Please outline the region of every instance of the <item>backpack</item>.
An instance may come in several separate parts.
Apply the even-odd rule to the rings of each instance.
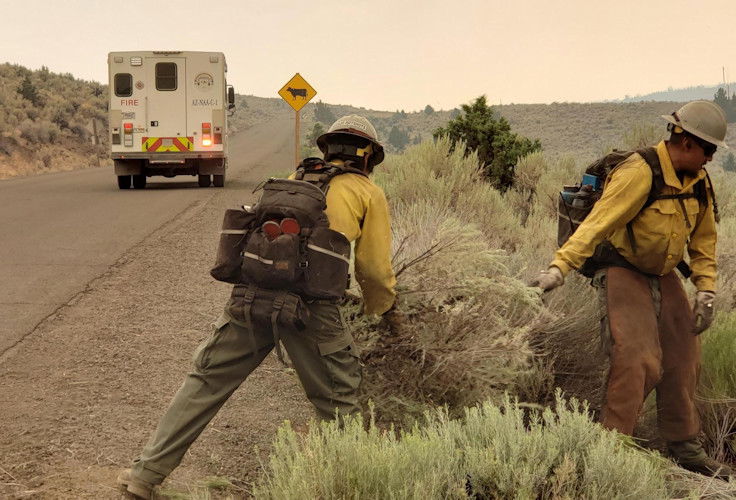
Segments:
[[[308,158],[299,163],[294,180],[269,178],[262,186],[263,193],[256,205],[226,210],[219,242],[216,262],[210,273],[217,280],[235,284],[226,310],[232,321],[246,327],[249,332],[253,332],[253,322],[271,324],[276,353],[279,360],[286,365],[280,345],[280,327],[304,330],[311,314],[304,301],[325,300],[336,301],[342,298],[349,284],[350,243],[342,233],[330,229],[326,212],[326,195],[331,180],[337,175],[352,173],[368,177],[366,173],[349,165],[328,164],[318,158]],[[252,337],[253,349],[257,348]]]
[[[262,195],[255,206],[227,210],[224,217],[216,263],[210,273],[217,280],[235,284],[250,284],[265,289],[289,291],[309,299],[341,299],[349,283],[350,243],[343,234],[330,229],[326,213],[326,194],[331,180],[337,175],[352,173],[367,176],[363,171],[347,166],[328,164],[317,158],[308,158],[299,163],[294,180],[270,178],[262,186]]]
[[[684,199],[697,198],[701,206],[708,207],[708,190],[712,199],[715,218],[719,220],[718,208],[710,178],[706,171],[706,177],[695,184],[692,193],[665,195],[660,194],[665,185],[664,177],[656,148],[650,147],[634,151],[622,151],[616,150],[598,159],[586,167],[581,185],[566,185],[560,193],[558,205],[558,246],[562,247],[592,210],[595,204],[602,196],[604,182],[614,169],[635,153],[639,153],[652,171],[652,184],[650,192],[640,212],[659,199],[678,199],[684,211]],[[592,277],[597,270],[604,266],[613,264],[633,268],[609,242],[605,241],[596,248],[594,253],[578,271],[586,277]],[[637,247],[632,224],[632,220],[627,225],[627,233],[632,249],[636,254]],[[684,260],[676,266],[685,277],[689,277],[692,271]]]

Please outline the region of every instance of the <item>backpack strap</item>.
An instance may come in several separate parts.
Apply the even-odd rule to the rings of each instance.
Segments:
[[[236,285],[233,289],[232,293],[232,297],[242,299],[243,303],[242,308],[242,313],[243,317],[249,337],[248,341],[251,345],[253,352],[257,352],[257,345],[254,332],[252,318],[252,308],[255,297],[255,289],[253,285],[248,285],[244,286],[240,285]]]
[[[285,366],[289,367],[284,358],[281,346],[281,340],[278,319],[285,302],[284,293],[276,295],[272,305],[272,312],[270,318],[272,327],[273,339],[274,344],[278,360]]]
[[[331,180],[336,176],[347,173],[353,173],[367,177],[367,173],[348,164],[342,165],[327,163],[323,160],[318,158],[307,158],[301,162],[296,172],[295,179],[302,180],[314,184],[326,193],[326,188]]]
[[[708,191],[713,204],[714,217],[717,224],[720,222],[720,215],[712,181],[706,169],[706,178],[697,183],[694,187],[694,191],[699,201],[707,208],[708,204]],[[700,189],[698,191],[698,185],[701,185]]]
[[[659,193],[663,190],[665,183],[661,164],[655,147],[647,147],[636,151],[638,152],[649,166],[652,173],[652,184],[650,192],[642,210],[650,206],[653,202],[657,200]]]
[[[665,183],[660,161],[655,147],[648,147],[636,151],[645,161],[650,168],[652,175],[652,183],[650,191],[646,201],[641,210],[642,211],[658,199],[658,195],[664,187]],[[627,233],[633,252],[637,253],[637,246],[633,230],[633,220],[627,223]]]

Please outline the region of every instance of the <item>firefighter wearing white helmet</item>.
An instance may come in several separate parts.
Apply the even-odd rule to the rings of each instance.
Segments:
[[[727,130],[726,116],[722,109],[711,101],[694,101],[684,105],[677,111],[669,115],[660,115],[669,123],[668,130],[678,134],[686,132],[713,146],[727,149],[728,145],[724,141]]]
[[[363,169],[370,173],[376,165],[380,164],[384,159],[384,153],[382,145],[378,142],[376,130],[366,118],[358,115],[349,115],[340,118],[334,122],[326,133],[317,138],[317,145],[323,154],[325,160],[329,162],[334,160],[354,162],[359,169]]]
[[[357,394],[362,377],[359,353],[350,332],[346,327],[336,300],[305,299],[309,314],[303,331],[284,327],[278,340],[270,329],[254,321],[239,321],[232,315],[236,312],[229,305],[215,324],[215,330],[197,351],[194,371],[187,378],[160,421],[156,431],[131,468],[121,472],[117,482],[128,492],[140,498],[152,498],[154,487],[162,482],[179,464],[189,447],[233,392],[260,364],[272,348],[280,341],[286,347],[307,397],[313,404],[320,418],[330,419],[360,411]],[[355,274],[363,295],[363,313],[381,315],[394,332],[403,325],[403,316],[394,309],[396,280],[391,264],[391,235],[388,203],[382,190],[368,178],[368,173],[384,159],[383,149],[371,124],[363,117],[352,115],[338,119],[317,141],[326,159],[308,158],[302,161],[292,178],[307,181],[325,178],[326,210],[329,228],[340,233],[354,245]],[[326,264],[313,272],[329,275],[331,270]]]
[[[667,441],[670,454],[682,467],[704,474],[726,478],[733,473],[729,467],[708,457],[698,439],[701,429],[695,398],[700,362],[700,334],[713,322],[716,285],[716,208],[713,188],[704,167],[712,158],[718,147],[725,148],[726,121],[724,112],[712,102],[694,101],[663,117],[668,123],[669,138],[653,147],[641,150],[614,167],[605,182],[601,196],[578,228],[556,254],[548,269],[536,278],[534,285],[545,291],[561,286],[570,269],[579,269],[591,259],[596,270],[592,282],[599,294],[602,337],[610,359],[610,369],[601,410],[602,425],[625,434],[632,434],[644,401],[652,390],[657,391],[657,416],[660,437]],[[697,290],[691,307],[676,268],[691,280]],[[687,250],[689,269],[684,259]]]

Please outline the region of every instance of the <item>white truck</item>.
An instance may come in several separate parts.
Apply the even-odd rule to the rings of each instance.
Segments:
[[[224,54],[219,52],[173,51],[131,51],[108,53],[109,79],[109,125],[111,156],[120,189],[129,189],[131,184],[137,189],[145,188],[147,177],[186,175],[198,176],[199,187],[224,186],[227,163],[227,114],[234,106],[234,89],[225,82],[227,69]]]

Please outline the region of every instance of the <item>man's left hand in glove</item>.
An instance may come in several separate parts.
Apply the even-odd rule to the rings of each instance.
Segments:
[[[715,298],[715,293],[711,291],[697,291],[693,312],[694,318],[694,334],[698,335],[711,326],[714,318],[714,309],[713,302]]]

